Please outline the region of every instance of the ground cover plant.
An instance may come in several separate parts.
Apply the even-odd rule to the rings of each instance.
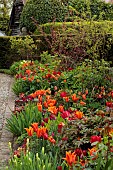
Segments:
[[[50,169],[55,170],[95,170],[101,170],[105,169],[112,170],[113,166],[112,164],[113,156],[113,122],[112,124],[113,115],[112,111],[113,107],[113,99],[112,70],[110,67],[109,63],[103,60],[99,61],[86,60],[80,64],[72,68],[68,67],[65,69],[61,67],[61,62],[58,56],[52,56],[46,53],[42,55],[41,62],[37,61],[21,61],[13,64],[10,69],[13,74],[15,74],[15,82],[13,88],[14,92],[18,95],[18,99],[15,102],[15,109],[12,113],[12,117],[7,119],[7,129],[13,133],[17,138],[17,142],[19,146],[14,152],[12,149],[12,155],[8,168],[12,170],[14,169],[21,170],[28,168],[32,170],[39,170],[43,169],[48,170]],[[48,60],[44,57],[48,57]]]

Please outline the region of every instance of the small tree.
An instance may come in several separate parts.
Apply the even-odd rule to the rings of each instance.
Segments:
[[[1,30],[6,33],[8,32],[8,28],[10,16],[10,12],[12,7],[12,0],[0,0],[0,30]]]

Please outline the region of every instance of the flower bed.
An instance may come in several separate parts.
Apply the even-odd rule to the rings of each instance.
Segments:
[[[66,68],[66,70],[60,66],[60,62],[58,62],[56,67],[56,62],[51,64],[43,64],[36,61],[21,61],[13,65],[11,69],[15,74],[15,82],[13,88],[14,92],[18,95],[18,99],[15,102],[15,109],[12,113],[11,118],[7,119],[7,129],[13,133],[17,138],[17,143],[19,144],[19,148],[12,153],[12,157],[9,166],[9,170],[17,169],[18,170],[42,170],[75,170],[95,170],[112,169],[113,167],[112,162],[113,158],[113,125],[112,121],[113,97],[112,72],[110,71],[109,64],[103,60],[94,62],[87,60],[75,68]]]

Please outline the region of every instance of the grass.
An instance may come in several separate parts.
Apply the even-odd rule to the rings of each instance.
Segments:
[[[10,75],[11,75],[11,71],[8,69],[0,69],[0,73],[4,73]]]

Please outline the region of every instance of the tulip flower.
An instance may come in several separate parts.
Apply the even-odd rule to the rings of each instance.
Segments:
[[[99,141],[97,142],[101,142],[101,136],[100,136],[94,135],[96,136],[91,136],[90,141],[91,143],[95,142]]]
[[[68,111],[63,111],[63,113],[61,115],[62,118],[64,119],[69,117],[70,116],[70,112]]]
[[[38,123],[34,123],[31,125],[35,133],[36,131],[37,133],[38,127]]]
[[[34,131],[32,127],[30,126],[29,128],[25,128],[25,129],[27,132],[28,136],[32,136],[33,135],[33,131]]]
[[[62,159],[66,160],[66,161],[69,166],[73,166],[71,165],[76,164],[77,160],[77,157],[74,151],[72,154],[69,150],[69,152],[66,152],[66,157]]]

